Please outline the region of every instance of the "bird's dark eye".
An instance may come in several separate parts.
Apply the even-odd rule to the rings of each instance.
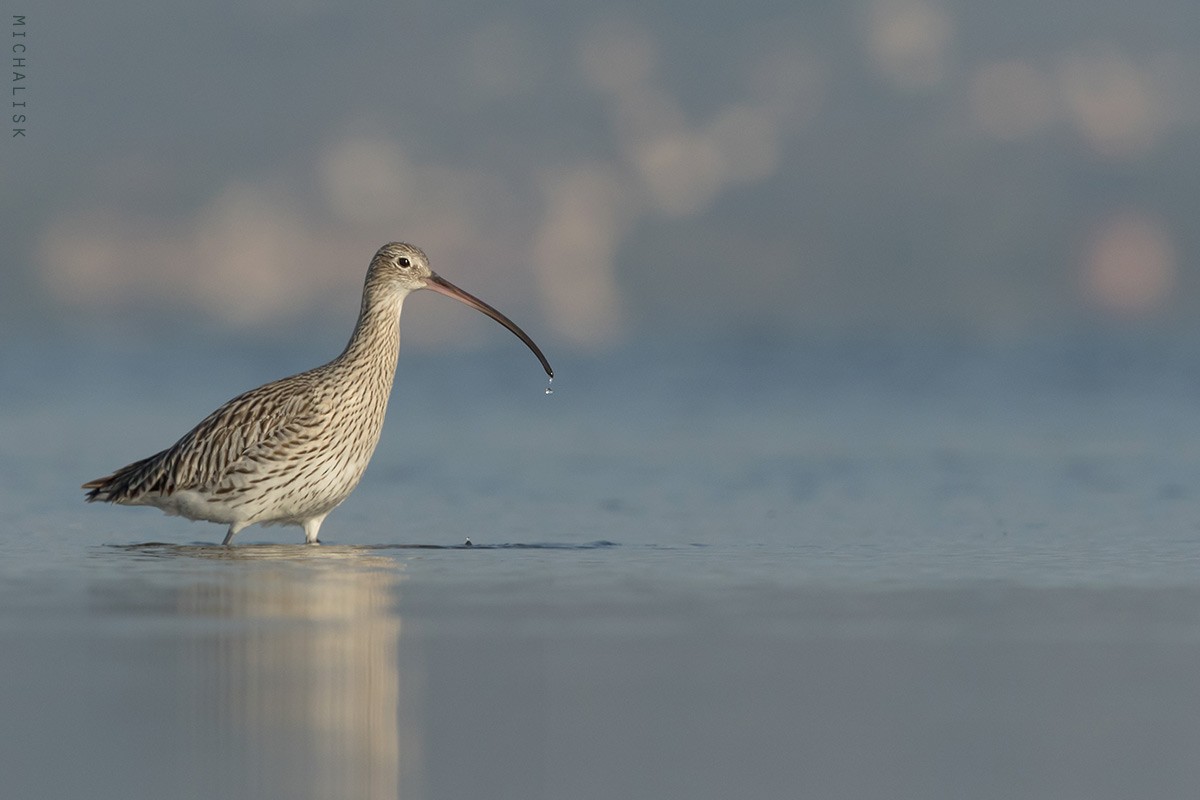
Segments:
[[[406,268],[411,266],[410,260],[405,257],[400,257],[398,261],[399,266]]]

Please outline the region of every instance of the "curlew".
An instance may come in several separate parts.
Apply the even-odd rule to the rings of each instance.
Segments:
[[[477,309],[508,328],[533,351],[552,380],[554,372],[538,347],[518,326],[494,308],[435,274],[422,250],[405,243],[389,243],[374,255],[367,273],[358,320],[345,350],[329,363],[265,385],[233,398],[200,422],[171,447],[83,485],[87,500],[156,507],[168,514],[228,525],[223,544],[229,545],[237,533],[253,524],[292,524],[302,526],[307,544],[317,544],[321,522],[356,488],[378,443],[398,360],[400,315],[404,299],[414,290],[431,289]]]

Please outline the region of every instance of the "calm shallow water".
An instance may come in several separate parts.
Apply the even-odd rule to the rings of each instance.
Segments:
[[[316,362],[321,346],[150,343],[134,351],[76,339],[14,343],[0,350],[3,531],[0,535],[0,765],[5,797],[779,797],[1108,797],[1192,795],[1200,784],[1200,528],[1194,487],[1200,444],[1200,345],[1109,337],[994,346],[936,341],[661,345],[602,358],[556,358],[555,395],[546,398],[533,360],[518,350],[443,359],[405,352],[382,444],[359,490],[325,523],[322,548],[303,548],[299,528],[249,528],[232,550],[216,546],[224,531],[145,510],[84,506],[78,483],[166,445],[229,395]]]

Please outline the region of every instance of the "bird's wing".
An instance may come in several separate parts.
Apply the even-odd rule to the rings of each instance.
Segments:
[[[234,475],[256,472],[263,463],[273,461],[316,440],[329,411],[311,385],[285,379],[233,399],[203,421],[171,449],[179,453],[174,466],[178,488],[215,487]]]
[[[92,489],[88,499],[127,502],[146,494],[170,495],[179,490],[217,487],[235,476],[255,472],[263,463],[295,450],[316,439],[330,410],[306,375],[302,373],[261,387],[234,398],[209,415],[171,447],[155,455],[129,465],[104,478],[85,484],[84,488]]]

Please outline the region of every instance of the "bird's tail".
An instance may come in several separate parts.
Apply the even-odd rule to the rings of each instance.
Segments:
[[[153,485],[156,474],[160,473],[159,463],[165,451],[120,468],[110,475],[84,483],[81,488],[88,490],[85,500],[91,502],[135,503],[141,496],[154,489]]]

